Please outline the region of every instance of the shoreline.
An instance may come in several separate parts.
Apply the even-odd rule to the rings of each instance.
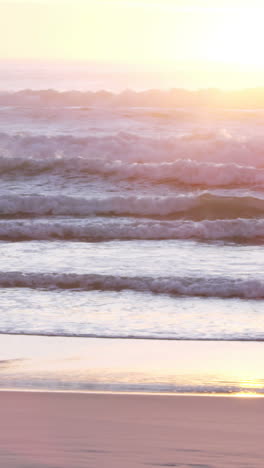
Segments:
[[[34,392],[0,392],[1,417],[0,442],[0,464],[6,468],[74,468],[101,467],[105,466],[109,468],[180,467],[222,468],[227,465],[236,468],[252,466],[259,468],[263,466],[264,453],[262,431],[264,402],[260,399],[208,398],[178,396],[174,398],[164,395],[162,399],[157,395],[77,394]]]
[[[260,399],[264,398],[264,393],[243,392],[233,393],[210,393],[202,392],[204,393],[194,392],[172,392],[138,391],[134,391],[112,390],[74,390],[50,389],[24,388],[0,388],[0,394],[5,393],[18,393],[25,394],[23,393],[51,394],[88,395],[92,395],[135,396],[140,396],[145,397],[149,396],[166,397],[173,397],[200,398],[219,398],[228,399],[232,398],[247,399]]]
[[[115,340],[156,341],[160,341],[191,342],[200,342],[235,343],[264,343],[264,338],[245,338],[241,337],[237,338],[206,338],[184,337],[166,337],[144,336],[116,336],[104,335],[82,334],[75,335],[71,334],[40,333],[12,332],[0,331],[0,336],[4,335],[9,336],[41,337],[54,338],[61,338],[92,339]]]

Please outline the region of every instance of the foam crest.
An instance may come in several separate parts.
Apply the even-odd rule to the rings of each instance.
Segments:
[[[22,221],[0,222],[0,239],[10,241],[39,240],[68,240],[94,242],[117,240],[155,240],[178,239],[215,240],[222,240],[226,239],[242,241],[255,241],[264,239],[264,219],[213,220],[193,221],[184,220],[176,221],[154,221],[142,220],[123,223],[112,222],[107,220],[93,221],[83,223],[79,220],[78,225],[75,221],[65,223],[65,222]]]
[[[37,289],[41,288],[54,289],[102,290],[107,291],[113,291],[130,290],[144,292],[150,292],[158,294],[167,294],[189,296],[220,297],[226,298],[231,297],[258,299],[264,298],[264,282],[259,280],[248,279],[237,279],[218,277],[199,278],[169,277],[134,277],[86,274],[81,275],[75,274],[52,274],[32,273],[10,272],[0,272],[0,287],[5,288],[30,288]]]
[[[33,174],[38,175],[43,172],[48,172],[55,173],[66,176],[70,175],[81,176],[92,174],[104,177],[113,177],[119,180],[126,180],[133,179],[142,180],[147,180],[154,183],[173,183],[185,185],[194,185],[211,187],[264,185],[264,169],[259,169],[248,166],[243,166],[233,163],[227,163],[223,164],[217,163],[198,162],[193,160],[177,160],[173,162],[153,163],[126,163],[119,160],[111,162],[104,160],[86,159],[81,157],[71,158],[66,158],[58,157],[41,159],[29,158],[16,158],[2,157],[0,160],[0,168],[2,173],[12,173]]]
[[[178,160],[187,161],[188,169],[191,169],[191,164],[207,162],[208,166],[204,166],[206,172],[212,163],[223,163],[228,164],[227,169],[232,169],[231,163],[248,166],[251,173],[256,167],[263,168],[263,154],[264,138],[255,136],[245,138],[234,136],[223,130],[209,133],[194,133],[183,136],[179,135],[168,137],[146,136],[123,132],[116,133],[112,135],[90,135],[81,137],[70,135],[59,135],[55,136],[23,134],[16,134],[0,133],[0,167],[7,168],[10,163],[10,169],[15,168],[16,164],[22,168],[23,164],[31,164],[34,171],[33,163],[46,166],[48,170],[52,165],[74,167],[74,160],[76,164],[76,170],[93,170],[93,164],[96,172],[101,164],[122,162],[127,163],[177,163]],[[214,172],[221,171],[221,167],[215,167]],[[135,166],[132,171],[140,170]],[[99,158],[99,167],[95,164]],[[198,169],[194,164],[194,171]],[[11,158],[9,162],[5,157]]]
[[[26,196],[14,195],[3,195],[0,200],[0,215],[5,216],[56,216],[60,215],[77,216],[88,216],[97,215],[116,216],[155,217],[160,218],[181,217],[183,216],[195,219],[232,219],[242,217],[247,218],[252,218],[263,215],[264,209],[264,200],[253,196],[245,196],[237,197],[214,195],[206,192],[196,194],[172,196],[124,196],[118,195],[105,198],[81,198],[58,195],[51,196],[31,195]]]

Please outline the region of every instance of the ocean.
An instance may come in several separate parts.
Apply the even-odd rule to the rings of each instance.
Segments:
[[[23,68],[8,69],[0,84],[0,248],[1,256],[0,279],[0,332],[3,340],[5,335],[33,335],[35,349],[47,337],[47,350],[54,337],[61,337],[64,349],[81,337],[82,346],[97,337],[96,352],[100,354],[100,345],[106,357],[119,339],[121,348],[129,345],[138,350],[143,343],[158,355],[164,341],[170,340],[173,349],[192,350],[193,365],[195,361],[194,341],[198,346],[220,346],[237,357],[263,355],[264,323],[263,241],[264,237],[264,110],[260,108],[220,108],[200,102],[177,106],[176,92],[161,90],[129,91],[109,89],[101,76],[85,83],[68,76],[63,82],[57,72],[53,76],[52,89],[48,89],[42,72],[29,76]],[[158,370],[154,381],[144,379],[133,383],[116,378],[114,388],[184,392],[239,391],[237,380],[233,386],[219,377],[217,385],[200,380],[190,385],[177,374],[177,382],[158,381]],[[78,371],[73,387],[53,381],[52,388],[97,389],[95,377],[78,378]],[[12,380],[6,369],[9,353],[2,348],[1,388],[19,385],[19,379]],[[258,374],[258,393],[264,393],[264,379]],[[12,362],[21,357],[21,347],[12,357]],[[23,386],[35,388],[31,381],[23,379]],[[100,379],[100,388],[107,389],[107,372],[104,383]],[[102,366],[110,370],[110,361]],[[253,386],[248,382],[247,391]]]

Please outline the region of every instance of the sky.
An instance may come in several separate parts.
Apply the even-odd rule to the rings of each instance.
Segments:
[[[264,42],[264,2],[256,0],[211,0],[207,1],[191,0],[0,0],[0,59],[75,60],[134,65],[162,70],[173,70],[183,66],[191,70],[218,71],[223,74],[232,72],[249,73],[253,76],[264,71],[264,55],[262,50]]]

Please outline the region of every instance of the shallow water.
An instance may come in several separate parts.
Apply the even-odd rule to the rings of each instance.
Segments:
[[[264,207],[263,110],[244,109],[204,109],[190,105],[185,108],[172,105],[166,93],[150,92],[147,100],[144,94],[118,94],[112,95],[69,91],[62,93],[55,90],[41,91],[43,80],[37,88],[35,76],[33,91],[0,93],[0,290],[1,294],[0,333],[125,338],[135,346],[133,338],[153,339],[160,350],[160,340],[234,340],[255,341],[264,340],[263,319],[264,280],[263,271]],[[169,104],[156,103],[163,97]],[[177,380],[177,389],[184,389]],[[194,348],[186,345],[192,355]],[[222,345],[223,354],[229,348]]]

